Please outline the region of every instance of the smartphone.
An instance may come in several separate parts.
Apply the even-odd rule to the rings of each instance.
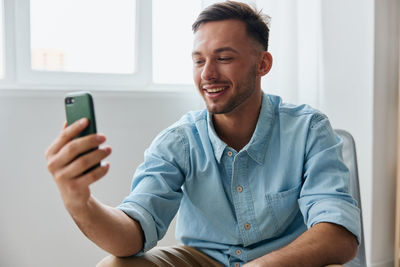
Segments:
[[[82,118],[88,118],[89,124],[87,128],[79,134],[76,138],[85,136],[91,134],[97,133],[96,125],[94,108],[93,99],[90,93],[91,92],[81,91],[79,92],[73,92],[66,95],[65,100],[65,108],[66,114],[67,124],[70,125],[74,122]]]
[[[65,103],[65,107],[67,123],[69,125],[82,118],[86,118],[89,120],[89,124],[87,128],[86,128],[74,138],[82,137],[88,135],[97,133],[95,115],[94,108],[93,99],[90,92],[82,91],[78,91],[80,92],[75,92],[67,94],[64,101]],[[100,166],[100,164],[98,164],[85,171],[84,174]],[[83,155],[92,151],[96,150],[98,148],[94,148],[78,156],[79,157]]]

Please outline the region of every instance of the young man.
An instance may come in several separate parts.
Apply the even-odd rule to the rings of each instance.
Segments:
[[[194,24],[193,71],[195,83],[206,104],[207,110],[189,113],[158,136],[146,152],[144,162],[135,173],[131,193],[117,209],[103,204],[90,195],[89,185],[106,175],[109,165],[104,165],[88,173],[83,172],[112,153],[109,147],[78,157],[81,153],[102,144],[106,138],[101,135],[93,135],[74,140],[75,136],[87,126],[87,121],[83,120],[65,128],[47,151],[48,169],[53,175],[67,209],[84,234],[99,246],[113,255],[102,261],[101,266],[317,266],[347,262],[355,256],[360,233],[359,210],[348,192],[348,171],[341,159],[341,142],[335,135],[326,116],[307,106],[284,105],[279,97],[264,94],[261,89],[261,78],[271,69],[272,57],[268,51],[268,27],[262,16],[245,4],[230,1],[213,5],[204,10]],[[152,249],[163,236],[178,209],[177,235],[183,245],[164,249]]]

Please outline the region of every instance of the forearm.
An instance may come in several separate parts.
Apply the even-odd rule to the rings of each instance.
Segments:
[[[355,236],[342,227],[334,224],[326,223],[318,223],[300,236],[294,241],[287,246],[263,256],[249,263],[246,267],[255,266],[262,266],[275,267],[286,266],[301,267],[324,266],[330,264],[342,264],[350,260],[356,255],[357,249],[357,242]]]
[[[139,223],[135,221],[119,209],[102,204],[94,198],[90,197],[86,208],[79,212],[71,213],[72,217],[80,229],[86,236],[100,247],[110,253],[116,256],[129,256],[135,254],[141,250],[143,246],[143,234]]]
[[[85,235],[100,247],[116,256],[127,256],[135,254],[143,248],[143,233],[140,225],[120,210],[102,204],[92,197],[89,186],[103,177],[108,171],[109,167],[109,163],[101,164],[99,163],[111,153],[111,147],[98,148],[105,142],[106,136],[99,134],[94,134],[78,138],[74,138],[88,126],[89,120],[84,118],[67,127],[66,122],[60,134],[52,144],[46,151],[47,166],[49,171],[52,175],[58,187],[65,206],[78,226]]]

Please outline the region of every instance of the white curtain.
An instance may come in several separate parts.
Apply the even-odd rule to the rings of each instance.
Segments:
[[[273,0],[264,0],[262,1],[257,1],[258,7],[271,17],[270,32],[270,46],[269,50],[274,58],[273,66],[270,73],[263,78],[262,85],[263,90],[269,93],[280,95],[285,102],[298,103],[306,103],[318,108],[319,104],[319,98],[318,94],[322,81],[321,43],[320,39],[321,37],[320,0],[302,0],[304,1],[290,0],[279,1]]]

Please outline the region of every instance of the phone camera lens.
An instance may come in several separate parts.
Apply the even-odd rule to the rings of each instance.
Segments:
[[[68,104],[73,104],[74,102],[74,98],[70,97],[68,97],[65,99],[65,103]]]

